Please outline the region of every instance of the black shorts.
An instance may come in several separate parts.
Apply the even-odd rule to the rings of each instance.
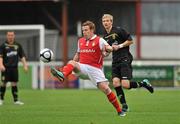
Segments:
[[[132,59],[130,58],[125,58],[127,57],[123,58],[122,57],[121,61],[117,62],[112,64],[112,78],[117,77],[121,79],[121,80],[123,79],[127,80],[125,79],[131,80],[132,78],[132,67],[131,62],[132,64]]]
[[[1,72],[1,78],[2,82],[18,82],[18,68],[5,68],[7,69],[3,72]]]

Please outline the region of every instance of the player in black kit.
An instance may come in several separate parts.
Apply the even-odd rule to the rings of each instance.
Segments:
[[[103,26],[105,29],[104,38],[113,48],[112,59],[113,57],[112,64],[112,77],[113,85],[116,91],[116,93],[119,98],[120,102],[121,102],[123,111],[128,111],[128,106],[126,102],[125,96],[122,87],[128,89],[134,88],[145,87],[148,91],[152,93],[154,92],[153,88],[147,79],[145,79],[142,81],[141,82],[131,81],[132,77],[132,63],[133,57],[130,52],[129,50],[129,46],[133,43],[131,35],[125,30],[119,27],[113,27],[113,16],[109,14],[104,14],[102,17],[102,22]]]
[[[25,104],[24,103],[18,100],[18,91],[17,84],[19,76],[18,75],[18,68],[19,56],[21,60],[22,61],[25,72],[29,71],[28,70],[28,68],[24,52],[22,47],[19,43],[15,42],[15,35],[14,31],[8,31],[6,35],[7,39],[0,47],[0,66],[1,76],[2,84],[0,87],[0,105],[3,105],[4,95],[5,95],[6,87],[7,82],[11,82],[12,92],[12,93],[14,100],[14,104],[21,105]]]

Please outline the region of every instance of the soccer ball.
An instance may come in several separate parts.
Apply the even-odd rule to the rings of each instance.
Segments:
[[[52,50],[49,49],[49,48],[45,48],[41,50],[40,53],[40,60],[46,63],[50,62],[50,60],[51,62],[53,58],[53,54]]]

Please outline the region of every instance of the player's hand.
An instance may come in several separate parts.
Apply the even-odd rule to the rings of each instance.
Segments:
[[[120,48],[119,47],[118,45],[112,45],[113,50],[116,51]]]
[[[105,51],[109,53],[113,51],[113,49],[110,45],[106,45],[105,47]]]
[[[28,66],[24,66],[24,70],[27,74],[28,70]]]
[[[118,51],[116,50],[123,48],[125,46],[123,44],[115,45],[113,44],[112,46],[114,51]]]
[[[103,57],[106,57],[110,55],[110,52],[103,51],[102,53]]]
[[[0,67],[0,71],[3,71],[1,72],[5,71],[5,69],[4,65],[1,65]]]

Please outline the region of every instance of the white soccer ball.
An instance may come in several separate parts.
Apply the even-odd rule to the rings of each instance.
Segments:
[[[53,53],[51,49],[47,48],[45,48],[41,50],[40,53],[40,60],[46,63],[50,62],[51,60],[52,62],[53,57]]]

